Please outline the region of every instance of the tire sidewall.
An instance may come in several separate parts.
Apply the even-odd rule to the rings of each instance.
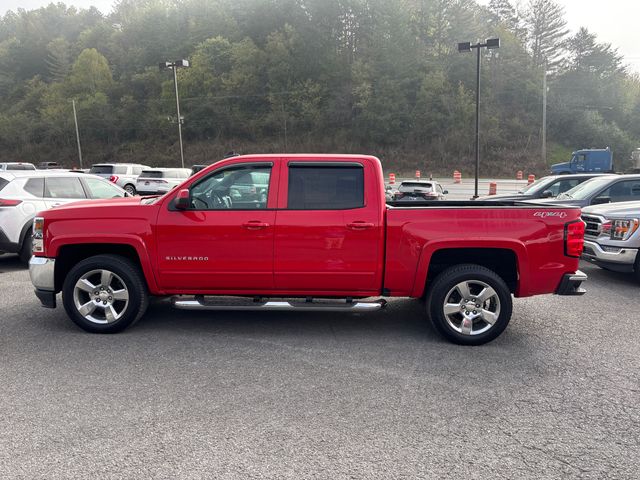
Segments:
[[[454,267],[441,273],[435,281],[427,298],[427,306],[432,321],[436,329],[449,340],[455,343],[463,345],[482,345],[495,339],[504,331],[510,320],[512,312],[512,303],[511,292],[502,279],[492,271],[480,266],[466,265],[458,268]],[[443,311],[443,305],[450,290],[461,281],[475,280],[483,282],[491,286],[497,293],[500,303],[500,312],[498,320],[488,331],[478,335],[464,335],[457,332],[450,327]]]
[[[135,322],[140,315],[140,311],[145,301],[145,292],[140,289],[140,277],[135,267],[126,260],[110,256],[99,256],[86,259],[74,266],[66,277],[62,288],[63,305],[70,319],[83,330],[93,333],[115,333],[120,332]],[[96,324],[86,319],[77,311],[74,301],[74,293],[75,285],[81,276],[90,271],[103,268],[112,272],[119,276],[126,286],[129,296],[129,302],[122,317],[112,324]]]
[[[20,260],[24,263],[28,263],[32,255],[32,247],[33,243],[32,236],[32,230],[30,227],[25,234],[21,247],[19,254]]]

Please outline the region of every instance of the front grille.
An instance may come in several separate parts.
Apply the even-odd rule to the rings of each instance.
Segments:
[[[586,224],[585,232],[585,236],[597,237],[601,234],[602,222],[601,218],[593,216],[586,215],[582,215],[582,219]]]

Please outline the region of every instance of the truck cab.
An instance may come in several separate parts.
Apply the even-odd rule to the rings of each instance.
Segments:
[[[609,147],[602,149],[585,149],[572,152],[572,159],[568,162],[560,163],[552,165],[551,170],[554,175],[571,174],[591,172],[609,172],[613,171],[613,164],[612,153]]]

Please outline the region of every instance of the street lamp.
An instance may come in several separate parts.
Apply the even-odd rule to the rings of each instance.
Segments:
[[[480,90],[480,76],[481,54],[481,48],[496,49],[500,47],[500,42],[499,38],[494,38],[490,39],[487,39],[485,43],[472,44],[469,42],[458,43],[458,51],[461,53],[465,53],[469,52],[473,49],[477,49],[477,61],[476,84],[476,112],[475,135],[475,191],[474,198],[478,198],[479,165],[480,161],[479,118]]]
[[[173,70],[176,102],[177,118],[179,137],[180,152],[182,168],[184,168],[184,157],[182,135],[182,131],[181,127],[183,120],[180,114],[180,110],[178,90],[177,77],[177,68],[189,68],[189,61],[184,59],[181,60],[177,60],[173,62],[162,62],[159,64],[159,68],[162,72],[162,70],[169,69]]]

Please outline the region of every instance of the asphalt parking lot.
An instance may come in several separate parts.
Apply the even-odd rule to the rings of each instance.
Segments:
[[[638,478],[640,463],[640,312],[636,303],[640,286],[630,277],[582,265],[590,276],[585,297],[546,296],[515,300],[512,324],[498,340],[481,347],[460,347],[441,341],[424,317],[422,305],[416,301],[392,301],[384,311],[366,315],[332,314],[177,312],[163,302],[154,303],[139,324],[119,335],[92,335],[81,332],[66,317],[62,309],[43,310],[33,294],[27,273],[11,255],[0,259],[0,478],[510,478]]]

